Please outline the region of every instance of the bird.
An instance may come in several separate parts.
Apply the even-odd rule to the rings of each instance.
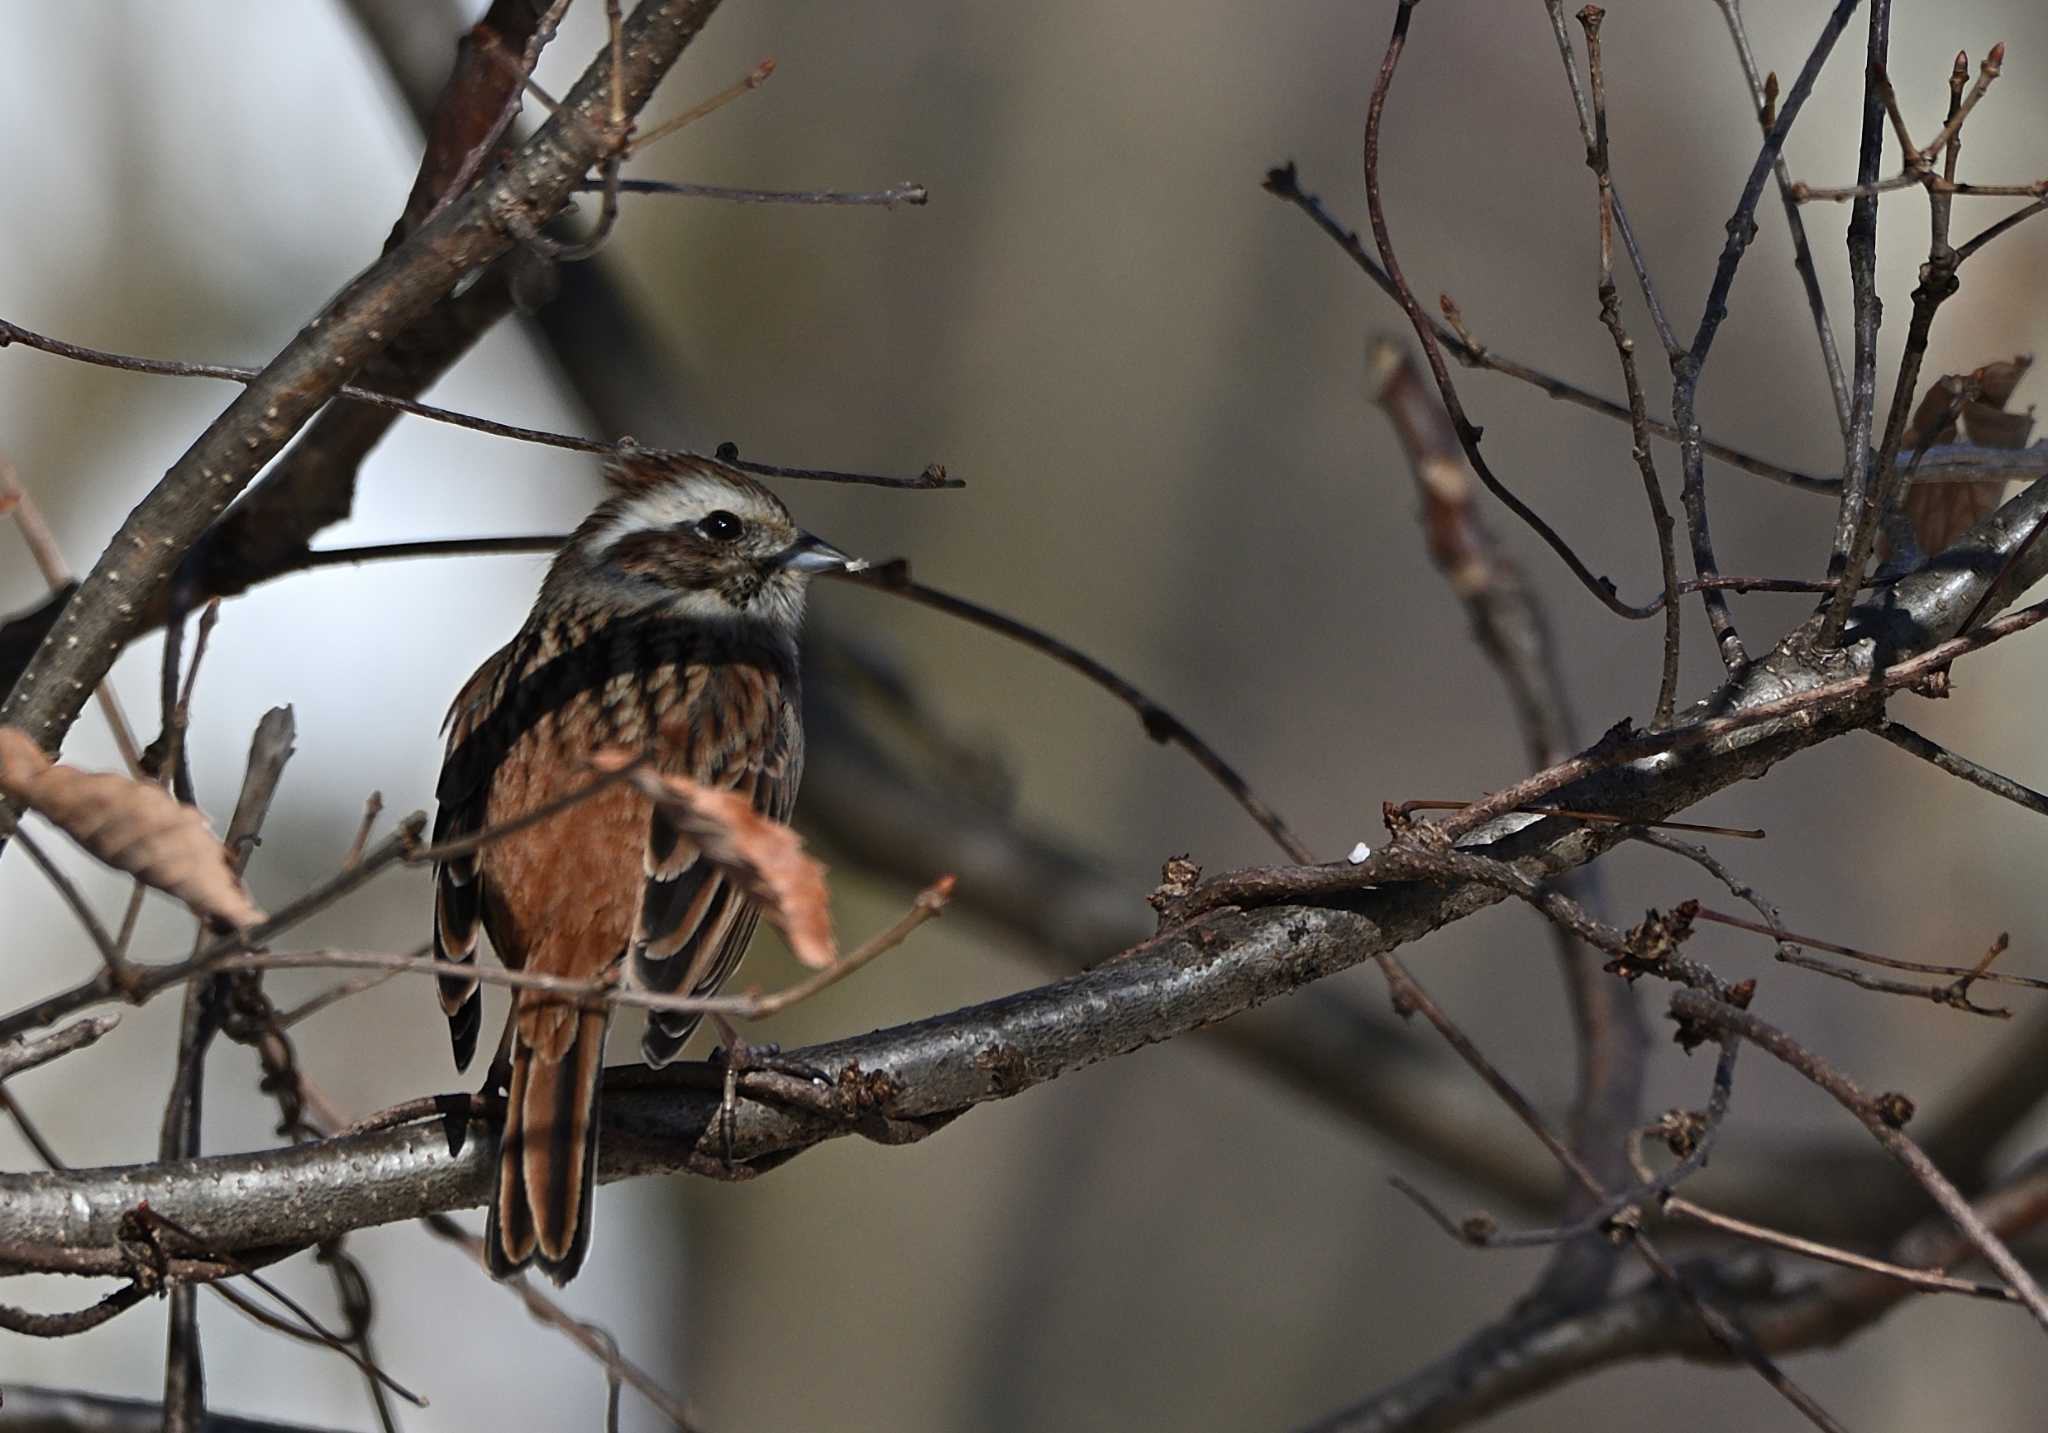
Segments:
[[[541,809],[592,784],[594,754],[621,748],[644,754],[657,770],[746,795],[765,817],[788,820],[804,765],[798,656],[806,587],[811,576],[865,565],[797,526],[783,502],[748,473],[711,458],[636,453],[607,467],[612,493],[583,521],[553,561],[525,623],[461,688],[447,716],[433,845],[456,847],[435,864],[434,954],[442,962],[473,964],[482,932],[506,967],[589,982],[623,965],[629,980],[650,991],[711,995],[735,969],[754,931],[759,911],[634,785],[618,780],[550,815]],[[501,1279],[534,1262],[558,1284],[573,1278],[589,1250],[597,1141],[596,1096],[610,1009],[587,1008],[528,987],[517,988],[486,1092],[505,1091],[485,1245],[486,1266]],[[437,982],[458,1070],[474,1058],[483,1014],[476,977],[445,971]],[[695,1013],[652,1011],[641,1046],[650,1065],[672,1060],[700,1019]],[[499,838],[464,847],[464,838],[537,816]]]

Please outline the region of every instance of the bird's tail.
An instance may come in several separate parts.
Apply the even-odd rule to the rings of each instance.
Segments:
[[[598,1131],[596,1101],[608,1013],[546,1003],[522,991],[516,1023],[508,1101],[499,1147],[496,1185],[487,1221],[486,1256],[490,1272],[500,1279],[536,1261],[557,1284],[566,1283],[578,1270],[589,1247]]]

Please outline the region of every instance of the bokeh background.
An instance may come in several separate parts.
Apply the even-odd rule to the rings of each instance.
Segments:
[[[1265,168],[1288,158],[1347,221],[1361,225],[1359,127],[1392,7],[1378,1],[802,5],[731,0],[649,112],[673,113],[775,56],[769,85],[648,154],[642,175],[790,188],[929,184],[930,207],[890,212],[633,201],[604,258],[661,339],[670,419],[643,442],[737,443],[764,460],[908,471],[942,460],[969,488],[925,494],[785,485],[803,521],[855,553],[912,556],[922,577],[1064,634],[1159,696],[1227,753],[1320,852],[1374,837],[1382,799],[1473,794],[1519,775],[1520,751],[1501,693],[1418,542],[1409,476],[1364,386],[1364,344],[1400,317],[1299,214],[1259,192]],[[1353,1399],[1446,1349],[1526,1286],[1542,1256],[1455,1248],[1385,1184],[1404,1169],[1457,1205],[1473,1195],[1194,1037],[981,1110],[916,1148],[838,1142],[750,1186],[648,1181],[606,1189],[590,1268],[563,1296],[723,1429],[1281,1428]],[[0,314],[76,341],[153,355],[260,363],[378,249],[410,185],[419,142],[403,101],[345,7],[322,0],[96,4],[7,7],[0,105]],[[525,612],[541,558],[390,564],[290,578],[226,606],[200,686],[191,748],[203,803],[225,813],[258,715],[290,702],[299,746],[250,880],[272,904],[332,871],[373,788],[395,813],[429,804],[448,697]],[[1395,238],[1418,293],[1452,292],[1481,339],[1607,392],[1620,386],[1596,312],[1593,190],[1541,5],[1445,0],[1421,9],[1385,123],[1384,182]],[[1772,835],[1728,854],[1801,928],[1925,958],[1970,958],[2001,928],[2032,971],[2048,921],[2037,823],[1866,738],[1835,741],[1701,811]],[[1125,875],[1133,910],[1171,852],[1217,867],[1269,854],[1231,802],[1100,694],[1016,647],[866,592],[826,587],[820,615],[894,657],[946,725],[1002,759],[1019,814]],[[1606,27],[1615,170],[1675,321],[1691,328],[1757,136],[1714,5],[1618,3]],[[352,1239],[374,1280],[381,1358],[434,1401],[407,1429],[595,1426],[604,1394],[598,1369],[443,1245],[401,1225]],[[0,355],[0,440],[80,568],[230,391],[80,367],[18,349]],[[1856,1429],[2016,1426],[2039,1403],[2037,1335],[1996,1305],[1915,1303],[1846,1350],[1792,1358],[1791,1370]],[[368,462],[354,516],[326,544],[567,528],[598,494],[580,458],[408,420]],[[1835,424],[1776,200],[1768,199],[1700,400],[1716,436],[1816,471],[1838,463]],[[1623,430],[1500,378],[1460,378],[1497,469],[1631,595],[1650,589],[1655,553]],[[1700,949],[1727,974],[1761,974],[1771,1011],[1860,1076],[1935,1103],[1977,1060],[2030,1033],[1772,968],[1765,944],[1710,931]],[[1916,127],[1937,127],[1953,52],[2008,41],[2006,73],[1968,130],[1967,177],[2037,178],[2048,103],[2048,10],[2024,0],[1900,8],[1891,67]],[[1495,909],[1413,951],[1417,971],[1502,1064],[1554,1109],[1570,1094],[1571,1038],[1545,936],[1523,910]],[[1014,933],[963,914],[760,1033],[787,1045],[914,1018],[1035,983],[1044,969]],[[116,1037],[12,1086],[74,1164],[130,1163],[153,1151],[177,1013],[169,999],[127,1014]],[[305,1068],[346,1109],[367,1111],[454,1081],[431,994],[398,980],[300,1028]],[[1782,1426],[1791,1414],[1747,1372],[1654,1365],[1607,1372],[1496,1418],[1501,1429]],[[201,1300],[213,1400],[222,1408],[341,1427],[372,1426],[354,1370]],[[1495,521],[1551,603],[1583,719],[1594,729],[1651,705],[1659,629],[1609,618],[1504,514]],[[2044,347],[2048,224],[2035,224],[1971,263],[1934,339],[1931,374]],[[1957,700],[1907,714],[1932,734],[2037,786],[2041,658],[2020,642],[1959,672]],[[1735,472],[1714,473],[1715,527],[1728,571],[1818,576],[1833,507]],[[83,1339],[0,1344],[0,1378],[156,1397],[163,1315],[148,1306]],[[0,1000],[13,1006],[83,976],[94,960],[57,901],[20,859],[0,863]],[[507,324],[429,396],[531,426],[588,429],[533,340]],[[1752,1060],[1724,1149],[1861,1138],[1821,1097]],[[1853,170],[1860,16],[1791,141],[1794,174],[1838,184]],[[321,917],[302,942],[409,949],[429,918],[425,877],[402,871]],[[210,1066],[207,1148],[259,1148],[273,1139],[248,1052],[224,1046]],[[1922,197],[1885,200],[1886,364],[1895,359],[1926,227]],[[1623,853],[1605,863],[1615,915],[1701,893],[1693,870]],[[1829,7],[1785,0],[1750,17],[1761,62],[1791,75]],[[854,934],[891,919],[908,892],[837,850],[839,921]],[[564,87],[601,42],[601,6],[585,0],[539,72]],[[1847,315],[1841,207],[1807,212],[1837,317]],[[1699,1101],[1706,1068],[1659,1044],[1650,1107]],[[0,609],[30,606],[42,586],[13,532],[0,531]],[[426,45],[448,47],[480,2],[399,6]],[[123,659],[117,685],[151,731],[155,640]],[[1754,649],[1799,617],[1802,598],[1738,601]],[[137,950],[169,958],[190,941],[187,921],[153,900]],[[1697,609],[1688,610],[1688,691],[1714,677]],[[68,748],[83,764],[115,764],[90,712]],[[111,919],[126,886],[80,864],[81,881]],[[792,967],[764,938],[747,978],[776,985]],[[298,1260],[285,1284],[325,1308],[327,1277]],[[79,1302],[74,1287],[8,1291],[47,1306]],[[28,1148],[0,1128],[0,1163],[29,1168]],[[281,1001],[323,982],[273,976]],[[629,1392],[627,1427],[659,1426]]]

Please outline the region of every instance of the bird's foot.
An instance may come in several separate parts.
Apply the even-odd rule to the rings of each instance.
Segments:
[[[830,1075],[804,1062],[785,1057],[777,1044],[747,1042],[728,1022],[714,1015],[713,1019],[724,1042],[709,1058],[725,1072],[717,1122],[724,1161],[729,1168],[734,1162],[734,1138],[737,1125],[738,1098],[743,1080],[748,1094],[818,1114],[837,1115]]]

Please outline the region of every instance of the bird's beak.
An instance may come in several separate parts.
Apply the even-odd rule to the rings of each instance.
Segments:
[[[865,560],[851,557],[830,544],[809,533],[800,533],[798,540],[781,554],[778,565],[784,569],[806,574],[859,571],[869,566]]]

